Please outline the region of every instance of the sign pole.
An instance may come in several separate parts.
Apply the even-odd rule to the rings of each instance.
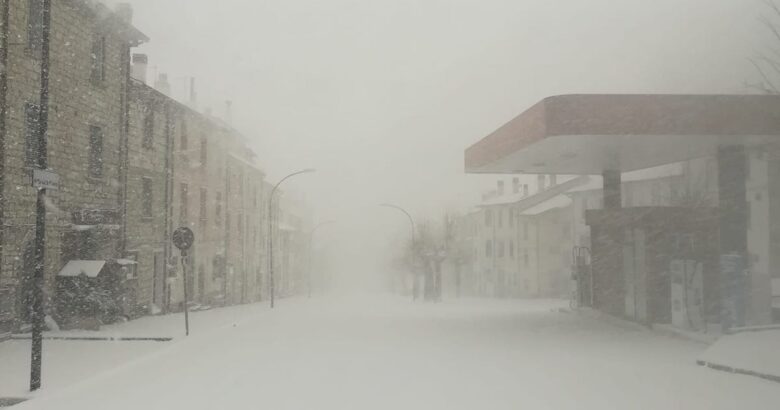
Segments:
[[[189,333],[188,304],[188,296],[187,265],[186,258],[188,254],[188,251],[194,243],[194,234],[191,229],[184,227],[180,227],[173,232],[172,241],[176,247],[181,251],[181,259],[184,289],[183,288],[184,300],[185,332],[186,337]]]
[[[188,303],[188,297],[189,299],[188,291],[187,268],[186,258],[188,253],[184,248],[181,252],[181,261],[183,274],[184,294],[184,306],[185,328],[185,335],[188,336],[189,334]]]
[[[35,266],[32,279],[33,284],[31,313],[32,319],[31,371],[30,376],[30,391],[35,391],[41,388],[43,336],[45,313],[44,309],[45,263],[45,233],[46,211],[45,203],[46,195],[46,187],[40,187],[37,192],[35,237],[34,244]],[[51,20],[51,0],[43,0],[42,4],[41,53],[41,83],[37,130],[37,169],[44,170],[48,168],[47,156],[46,136],[48,129],[49,89],[49,43]]]

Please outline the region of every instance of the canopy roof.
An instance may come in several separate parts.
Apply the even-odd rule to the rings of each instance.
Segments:
[[[719,145],[753,145],[769,143],[780,143],[780,96],[768,95],[563,95],[545,99],[467,149],[465,153],[465,168],[468,173],[587,174],[599,174],[606,170],[626,172],[715,154]]]
[[[64,266],[58,274],[58,276],[67,277],[77,277],[83,275],[87,277],[94,278],[98,276],[106,263],[106,261],[101,260],[97,261],[87,260],[71,260]]]

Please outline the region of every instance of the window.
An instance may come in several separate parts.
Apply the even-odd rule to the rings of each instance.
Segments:
[[[201,167],[205,169],[205,168],[207,164],[208,154],[208,142],[207,140],[204,136],[202,139],[201,137],[200,152],[200,163]]]
[[[509,227],[513,227],[515,223],[515,210],[514,208],[510,208],[508,211],[509,215]]]
[[[143,140],[142,144],[144,148],[150,149],[153,147],[154,137],[154,130],[155,116],[154,107],[150,104],[145,107],[145,111],[143,131]]]
[[[91,75],[90,79],[94,82],[103,82],[105,79],[105,61],[106,41],[106,37],[98,34],[93,40],[91,52]]]
[[[499,228],[503,227],[503,221],[504,209],[499,208],[497,211],[498,217],[498,226]]]
[[[515,194],[519,194],[520,192],[520,180],[518,177],[514,177],[513,180],[513,193]]]
[[[188,136],[187,123],[182,119],[181,125],[180,140],[180,144],[178,152],[182,163],[185,167],[189,167],[188,144]]]
[[[27,42],[28,41],[27,46],[29,50],[36,52],[40,51],[42,43],[43,29],[43,0],[28,0]]]
[[[486,209],[485,212],[485,225],[489,227],[492,226],[492,210],[488,209]]]
[[[524,257],[524,265],[526,268],[529,267],[529,256],[528,249],[526,248],[523,249]]]
[[[102,177],[103,173],[103,133],[102,128],[95,126],[90,126],[89,131],[89,157],[88,170],[89,176],[96,178]]]
[[[504,247],[504,243],[503,241],[499,241],[497,244],[497,249],[498,257],[504,257],[505,251]]]
[[[200,191],[199,219],[202,227],[205,227],[207,222],[207,188],[201,188]]]
[[[216,192],[215,204],[215,222],[217,226],[220,226],[222,221],[221,222],[222,206],[222,193],[220,192]]]
[[[515,245],[513,240],[510,240],[509,243],[509,255],[513,260],[515,256]]]
[[[528,240],[529,238],[529,228],[528,223],[529,222],[525,221],[523,223],[523,238],[524,240]]]
[[[492,256],[493,251],[492,248],[492,242],[491,240],[487,240],[485,244],[485,256],[488,257]]]
[[[36,166],[39,152],[38,134],[39,112],[39,105],[29,103],[25,105],[25,163],[29,166]]]
[[[180,183],[180,220],[185,224],[188,220],[188,184],[184,183]]]
[[[152,217],[153,207],[153,202],[152,179],[147,177],[142,177],[142,211],[144,217]]]
[[[187,151],[188,149],[188,138],[187,123],[183,120],[181,124],[180,143],[180,150],[183,151]]]

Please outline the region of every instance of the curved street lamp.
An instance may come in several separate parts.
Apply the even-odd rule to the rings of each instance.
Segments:
[[[416,243],[415,233],[416,229],[414,220],[410,213],[403,208],[399,206],[392,204],[386,203],[378,205],[380,206],[394,209],[404,213],[407,217],[410,223],[411,229],[412,251],[412,265],[414,270],[415,257],[416,247]],[[414,272],[412,272],[413,276],[414,286],[413,284],[412,295],[413,300],[416,300],[417,295],[416,288],[417,279]]]
[[[309,258],[308,271],[307,278],[308,296],[310,299],[312,292],[312,277],[313,245],[314,233],[324,226],[335,223],[335,220],[329,220],[320,223],[311,230],[309,234],[309,245],[308,254]]]
[[[273,212],[274,208],[273,196],[281,184],[291,177],[301,174],[315,172],[316,170],[312,168],[301,170],[290,174],[281,179],[272,189],[268,199],[269,203],[269,229],[268,233],[269,237],[269,281],[270,303],[270,308],[274,307],[275,294],[274,277],[273,248],[273,232],[274,216]]]

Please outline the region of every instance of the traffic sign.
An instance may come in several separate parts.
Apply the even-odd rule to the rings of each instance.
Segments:
[[[194,234],[190,228],[184,227],[180,227],[174,231],[172,238],[174,245],[179,249],[183,251],[187,250],[191,247],[194,242]]]
[[[38,169],[34,169],[32,175],[32,186],[39,189],[59,190],[61,186],[60,183],[60,178],[58,174],[51,171]]]

